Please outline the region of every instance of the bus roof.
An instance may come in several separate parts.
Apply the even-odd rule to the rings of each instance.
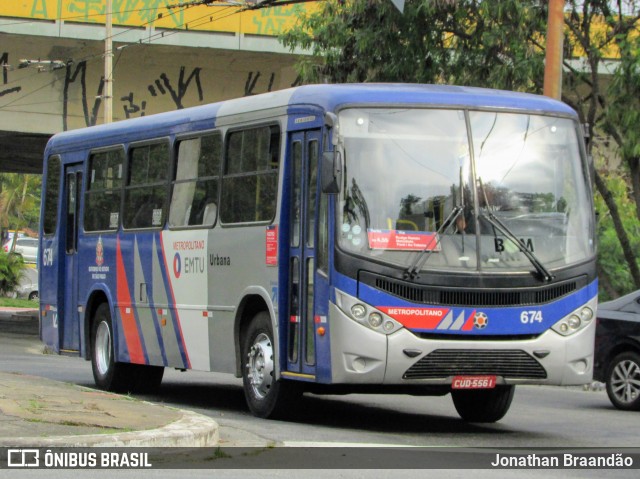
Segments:
[[[308,105],[327,111],[335,111],[350,105],[367,104],[379,106],[386,105],[468,107],[474,109],[498,109],[528,111],[577,117],[576,112],[564,103],[539,95],[471,87],[413,84],[334,84],[308,85],[252,96],[235,99],[132,119],[59,133],[50,140],[47,147],[48,154],[78,146],[79,142],[97,147],[101,144],[113,144],[113,137],[122,141],[136,141],[135,135],[130,135],[134,131],[144,131],[148,135],[178,133],[182,131],[181,126],[194,122],[203,122],[203,128],[214,128],[217,118],[272,109]]]

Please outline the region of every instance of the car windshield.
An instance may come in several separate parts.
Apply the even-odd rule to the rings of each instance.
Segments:
[[[554,269],[583,261],[595,254],[592,207],[576,123],[571,119],[534,114],[446,109],[350,109],[342,110],[339,117],[345,167],[338,211],[339,246],[347,252],[406,267],[415,263],[417,255],[428,256],[419,262],[419,268],[435,270],[488,270],[531,271],[537,261],[543,268]],[[529,250],[525,255],[514,239]]]

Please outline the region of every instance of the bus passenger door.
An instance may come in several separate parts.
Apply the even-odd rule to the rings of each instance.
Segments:
[[[83,177],[81,164],[72,164],[65,167],[64,179],[65,183],[64,192],[63,217],[62,231],[64,240],[64,256],[63,265],[64,271],[62,275],[63,281],[62,286],[64,290],[62,294],[63,300],[62,315],[59,311],[58,323],[60,339],[60,353],[77,353],[80,347],[78,303],[78,283],[79,279],[78,262],[78,237],[80,202],[81,198]]]
[[[302,378],[315,379],[316,367],[315,316],[316,280],[315,241],[318,182],[318,163],[321,135],[319,129],[304,132],[294,133],[290,138],[291,166],[290,205],[290,236],[288,313],[287,344],[287,371],[298,374]]]

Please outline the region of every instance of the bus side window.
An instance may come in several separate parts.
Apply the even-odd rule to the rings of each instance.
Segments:
[[[84,223],[84,231],[97,231],[114,230],[118,228],[122,189],[121,191],[124,159],[124,152],[121,148],[116,150],[92,153],[89,158],[89,174],[85,196]]]
[[[168,195],[167,180],[169,169],[169,148],[167,142],[163,142],[131,148],[130,153],[128,180],[125,189],[125,203],[123,223],[124,227],[129,229],[146,228],[162,228],[166,215],[166,199]]]
[[[222,182],[221,221],[226,224],[261,222],[271,221],[275,217],[280,148],[280,130],[278,125],[272,125],[230,132],[226,144],[226,159]]]
[[[212,227],[216,220],[218,207],[219,174],[222,154],[222,142],[220,133],[215,132],[201,137],[183,140],[178,142],[176,172],[169,216],[169,227],[203,226]]]

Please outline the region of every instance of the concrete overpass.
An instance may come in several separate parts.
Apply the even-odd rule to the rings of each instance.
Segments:
[[[239,6],[223,5],[168,8],[180,4],[178,0],[113,0],[113,115],[114,121],[290,87],[298,82],[293,66],[296,58],[281,46],[276,36],[294,21],[295,10],[315,8],[311,3],[239,13]],[[41,173],[42,155],[48,138],[54,133],[101,123],[103,115],[104,57],[104,0],[21,0],[0,3],[0,63],[2,70],[0,81],[0,172]]]

